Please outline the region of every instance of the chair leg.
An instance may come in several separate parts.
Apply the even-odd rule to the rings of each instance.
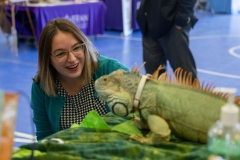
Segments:
[[[36,36],[35,28],[31,17],[29,9],[26,3],[25,2],[25,6],[27,15],[30,25],[32,31],[35,41],[37,41]]]
[[[14,53],[17,58],[18,54],[18,45],[17,34],[15,20],[15,4],[11,3],[11,14],[12,22],[11,33],[13,37],[13,43]]]

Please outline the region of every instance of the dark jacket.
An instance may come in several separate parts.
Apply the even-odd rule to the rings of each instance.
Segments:
[[[197,19],[194,15],[193,7],[194,8],[196,1],[197,0],[142,0],[139,8],[137,11],[137,21],[141,31],[143,34],[148,30],[152,38],[159,38],[163,36],[170,30],[173,25],[178,25],[182,27],[187,26],[190,22],[192,26],[193,27],[197,21]]]

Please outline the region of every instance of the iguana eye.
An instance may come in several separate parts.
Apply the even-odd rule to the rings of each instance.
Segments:
[[[106,83],[107,79],[108,78],[103,78],[103,82],[104,80]]]

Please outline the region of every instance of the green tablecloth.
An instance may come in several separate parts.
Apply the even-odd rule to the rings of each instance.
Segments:
[[[135,159],[137,160],[144,159],[155,160],[153,159],[176,160],[206,160],[209,155],[209,153],[206,148],[206,145],[183,141],[172,137],[170,142],[166,142],[158,144],[150,145],[141,144],[135,141],[129,139],[129,135],[113,131],[97,131],[96,129],[92,129],[80,127],[76,127],[61,131],[44,139],[46,142],[39,141],[39,142],[22,146],[17,151],[13,153],[12,160],[28,160],[32,153],[32,149],[34,148],[34,160],[69,160],[92,159],[112,160],[129,159]],[[128,119],[123,118],[114,116],[113,114],[109,113],[103,117],[104,121],[111,127],[124,122]],[[53,142],[54,138],[62,139],[63,143],[62,144],[54,141]]]

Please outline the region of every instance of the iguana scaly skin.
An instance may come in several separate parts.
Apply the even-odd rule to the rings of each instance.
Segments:
[[[101,98],[107,102],[112,112],[119,116],[125,116],[137,110],[139,111],[140,118],[135,120],[137,127],[141,129],[146,128],[150,129],[152,132],[151,136],[147,137],[143,137],[135,135],[131,135],[131,138],[140,141],[140,142],[149,144],[164,141],[169,141],[170,137],[170,132],[181,138],[196,142],[205,143],[207,142],[207,132],[216,121],[220,119],[220,115],[221,107],[228,102],[222,93],[215,93],[212,91],[214,87],[208,86],[197,86],[193,87],[185,84],[187,83],[191,84],[186,76],[180,75],[184,79],[179,78],[178,82],[169,82],[165,80],[156,80],[151,78],[147,80],[140,96],[140,104],[137,109],[133,107],[134,98],[141,76],[141,74],[129,71],[118,70],[108,75],[103,76],[95,82],[95,88]]]

